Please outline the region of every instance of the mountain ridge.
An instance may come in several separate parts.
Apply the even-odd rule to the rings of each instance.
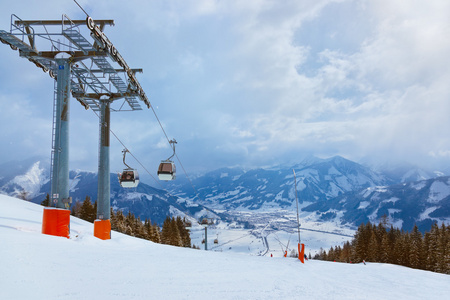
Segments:
[[[405,209],[403,201],[396,201],[398,206],[382,204],[375,214],[375,204],[369,205],[373,202],[364,200],[359,193],[392,188],[411,194],[411,184],[400,182],[409,176],[398,177],[396,181],[387,175],[339,156],[335,156],[326,159],[309,157],[291,167],[283,167],[266,169],[262,168],[247,170],[238,167],[217,169],[195,178],[191,182],[179,176],[176,181],[161,183],[165,190],[158,189],[141,182],[137,189],[124,189],[120,187],[116,174],[111,174],[111,207],[122,210],[124,213],[131,212],[142,219],[148,218],[160,225],[167,215],[181,215],[196,220],[209,214],[217,215],[212,211],[221,212],[220,216],[225,220],[231,216],[230,212],[235,211],[264,212],[295,211],[294,168],[297,176],[298,197],[302,211],[310,213],[310,218],[319,222],[331,220],[336,223],[357,226],[360,222],[375,221],[384,213],[392,217],[394,223],[409,230],[412,222],[419,222],[423,230],[434,221],[442,219],[447,221],[450,214],[446,200],[437,204],[441,205],[430,212],[432,206],[421,203],[428,201],[425,194],[414,193],[414,200],[422,210]],[[29,160],[20,164],[21,168],[8,173],[4,167],[0,193],[26,198],[36,203],[40,203],[50,189],[48,166],[45,162]],[[94,202],[97,194],[97,173],[77,170],[70,172],[70,194],[74,201],[82,201],[89,195]],[[421,185],[430,186],[435,182],[446,190],[448,184],[437,178],[430,179],[430,184],[423,181],[416,181],[413,185],[417,187]],[[361,202],[368,203],[365,210],[361,209]],[[410,211],[414,216],[407,216],[406,211]],[[410,168],[406,173],[418,171]],[[396,209],[404,212],[391,211]],[[251,218],[245,221],[251,222]]]

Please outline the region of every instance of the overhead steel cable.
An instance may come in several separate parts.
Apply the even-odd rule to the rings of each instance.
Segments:
[[[163,190],[168,194],[170,199],[171,198],[176,201],[175,195],[174,195],[169,191],[161,185],[161,184],[148,170],[140,161],[126,146],[121,140],[114,132],[110,127],[110,129],[111,134],[116,138],[116,139],[128,152],[136,161],[153,179],[160,187]],[[176,157],[186,176],[198,198],[199,199],[201,199],[190,179],[179,158],[177,154],[175,154]],[[167,139],[169,142],[169,140],[165,131],[154,110],[153,110],[153,106],[149,106],[151,107],[160,125],[163,132]],[[204,206],[203,206],[205,210],[209,211],[214,214],[216,214],[215,212],[208,208]],[[99,115],[96,111],[92,110],[95,115],[100,119]]]
[[[175,196],[162,186],[160,182],[157,180],[156,179],[139,160],[126,146],[121,140],[114,132],[110,127],[110,131],[111,133],[117,140],[128,152],[136,161],[157,183],[161,188],[163,190],[167,192],[169,196],[175,200]],[[98,113],[96,111],[92,110],[96,116],[100,119],[100,117]]]
[[[201,199],[191,180],[186,171],[177,154],[175,152],[175,155],[189,182],[195,193],[198,199],[201,200]],[[153,113],[155,116],[170,146],[170,140],[159,119],[157,115],[155,109],[154,111],[153,105],[150,105],[151,110],[152,108]]]

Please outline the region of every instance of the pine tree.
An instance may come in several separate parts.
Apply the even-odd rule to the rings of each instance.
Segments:
[[[94,222],[96,214],[96,211],[94,205],[92,205],[91,201],[89,196],[86,196],[86,197],[82,204],[80,208],[79,214],[79,218],[80,218],[89,222]]]
[[[50,198],[48,192],[45,198],[41,203],[42,206],[49,207],[50,205]]]
[[[359,226],[354,239],[354,250],[353,255],[355,262],[362,262],[363,260],[367,260],[368,254],[369,244],[372,234],[372,226],[370,222],[369,221],[366,225],[362,224]]]
[[[397,253],[394,248],[397,242],[401,235],[400,231],[398,229],[394,229],[393,225],[391,225],[390,229],[387,235],[388,235],[388,242],[389,246],[388,253],[389,253],[388,262],[392,264],[397,264],[399,259]]]
[[[400,254],[400,265],[410,267],[410,237],[409,233],[405,232],[404,232],[401,238],[402,241],[401,246],[401,253],[403,254]]]
[[[349,263],[351,260],[351,245],[349,241],[348,241],[344,243],[340,256],[340,261]]]
[[[171,234],[170,245],[178,246],[180,247],[182,246],[182,242],[180,232],[178,228],[177,222],[176,222],[175,218],[173,218],[170,220]]]
[[[173,236],[172,229],[170,225],[171,220],[169,216],[167,216],[163,223],[162,229],[161,232],[161,243],[166,244],[170,244]]]
[[[124,220],[125,228],[125,229],[124,233],[131,236],[135,236],[135,218],[134,214],[131,214],[130,210]]]
[[[115,230],[119,231],[117,232],[125,233],[127,229],[127,227],[125,223],[125,216],[124,216],[122,211],[118,209],[115,215]]]
[[[446,270],[443,272],[446,274],[450,274],[450,239],[447,239],[447,245],[446,247],[447,251],[444,257],[444,263],[446,267]]]
[[[178,216],[176,219],[176,222],[180,235],[182,247],[191,247],[191,241],[190,237],[189,232],[186,228],[186,220],[180,219],[182,218]]]
[[[151,240],[156,243],[161,243],[161,236],[160,232],[161,232],[160,228],[155,222],[152,227],[152,235]]]
[[[423,246],[422,239],[422,235],[419,231],[417,225],[414,225],[413,231],[412,232],[410,236],[410,241],[409,246],[410,244],[409,258],[410,266],[413,268],[422,268],[422,251]]]
[[[423,255],[423,269],[426,270],[432,270],[429,268],[430,264],[429,259],[431,236],[430,232],[425,232],[423,240],[423,249],[422,247]]]
[[[144,230],[144,226],[141,220],[140,221],[140,217],[137,217],[137,218],[133,215],[134,218],[132,226],[133,229],[133,233],[135,237],[140,238],[144,238],[145,236]]]
[[[116,226],[117,222],[116,215],[114,212],[113,208],[111,206],[110,211],[110,218],[111,226],[111,230],[116,230],[117,232],[117,224]]]
[[[369,241],[367,255],[367,261],[376,262],[380,261],[379,260],[378,255],[379,257],[379,246],[378,244],[376,235],[374,230],[372,230],[371,236]]]
[[[432,226],[429,237],[429,242],[427,256],[427,264],[426,269],[431,271],[435,271],[437,270],[438,260],[438,254],[439,232],[439,228],[438,226],[435,222]]]
[[[75,216],[76,217],[81,218],[80,215],[81,208],[82,204],[80,201],[76,201],[73,205],[72,203],[71,211],[71,215]]]
[[[330,248],[327,255],[325,256],[327,256],[327,260],[330,261],[334,261],[335,259],[335,255],[333,247],[330,247]]]
[[[385,234],[382,238],[380,249],[380,262],[384,263],[388,263],[390,258],[391,253],[390,249],[389,238],[387,234]]]
[[[445,262],[445,258],[447,250],[446,251],[447,243],[446,232],[446,228],[444,223],[442,223],[442,225],[438,232],[437,253],[436,265],[435,270],[437,271],[435,272],[446,273],[447,269],[447,266]]]
[[[146,219],[144,221],[144,238],[148,240],[151,240],[151,234],[152,226],[150,220]]]

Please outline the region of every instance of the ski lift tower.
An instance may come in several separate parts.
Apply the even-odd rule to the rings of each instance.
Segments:
[[[142,110],[138,100],[142,101],[150,109],[150,104],[146,95],[135,76],[135,72],[142,72],[142,69],[131,69],[103,31],[105,25],[114,25],[114,20],[94,20],[88,16],[86,20],[72,20],[64,14],[61,20],[23,20],[13,14],[11,18],[10,32],[0,30],[0,41],[19,51],[19,56],[27,59],[52,77],[54,81],[54,93],[51,170],[51,206],[44,209],[42,233],[69,237],[70,215],[69,204],[72,200],[69,196],[69,106],[70,94],[86,109],[91,109],[99,115],[99,154],[98,177],[97,218],[94,224],[94,236],[103,239],[110,239],[111,226],[110,221],[110,187],[109,144],[110,112]]]

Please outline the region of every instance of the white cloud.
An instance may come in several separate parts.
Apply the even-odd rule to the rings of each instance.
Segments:
[[[256,0],[250,1],[148,1],[132,0],[128,2],[79,0],[80,4],[95,18],[115,19],[117,26],[105,28],[105,32],[131,66],[144,69],[144,73],[137,76],[153,104],[170,138],[176,138],[186,168],[212,168],[225,165],[267,165],[294,159],[303,153],[322,155],[340,154],[354,160],[369,155],[406,157],[415,162],[422,162],[424,157],[447,158],[450,142],[447,136],[450,86],[450,69],[447,57],[449,52],[450,2],[437,0],[431,1],[281,1]],[[29,123],[50,122],[52,107],[52,80],[6,46],[0,43],[1,67],[11,71],[0,76],[0,91],[7,99],[2,103],[1,120],[6,120],[14,115],[14,106],[4,107],[21,103],[33,104],[28,117],[13,131],[16,136],[26,137]],[[144,160],[152,164],[167,156],[164,137],[152,113],[145,108],[143,112],[121,113],[113,116],[112,127],[121,139]],[[76,164],[96,165],[98,123],[73,100],[72,158]],[[75,18],[85,18],[76,5],[54,1],[44,8],[30,1],[20,5],[12,3],[11,12],[0,12],[1,29],[9,29],[9,15],[12,11],[24,18],[58,19],[64,12]],[[111,159],[120,166],[122,145],[112,140]],[[35,139],[23,138],[25,145],[33,145]],[[42,146],[41,152],[50,152],[49,146]],[[0,142],[7,145],[10,138]],[[15,100],[9,101],[11,94]]]

